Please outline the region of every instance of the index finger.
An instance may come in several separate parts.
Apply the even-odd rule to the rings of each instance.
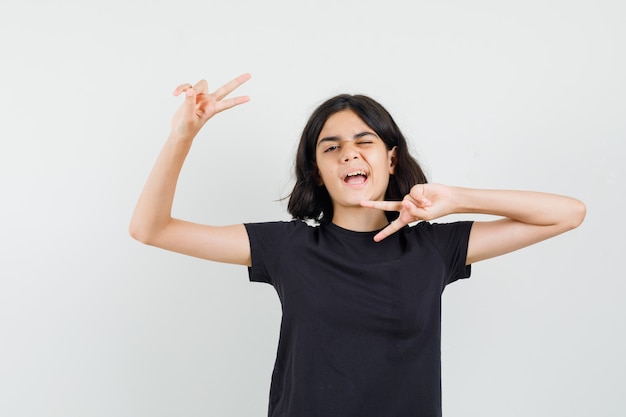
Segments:
[[[379,242],[389,236],[398,231],[408,224],[408,223],[400,220],[400,218],[398,218],[393,221],[386,227],[374,236],[374,241]]]
[[[373,208],[388,211],[401,211],[403,207],[402,205],[402,201],[374,201],[368,200],[366,201],[361,201],[360,204],[363,207]]]
[[[249,80],[252,76],[248,73],[243,74],[227,83],[215,91],[213,95],[217,100],[221,100],[245,82]]]

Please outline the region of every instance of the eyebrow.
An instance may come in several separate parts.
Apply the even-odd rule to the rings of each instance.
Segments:
[[[322,143],[329,142],[337,142],[341,141],[341,138],[337,136],[330,136],[319,139],[319,140],[316,146],[320,146]],[[370,135],[375,137],[378,138],[378,134],[377,136],[374,132],[369,131],[366,131],[355,134],[351,140],[355,140],[360,138],[366,136]]]

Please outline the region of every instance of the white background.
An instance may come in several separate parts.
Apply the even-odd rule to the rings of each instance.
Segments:
[[[169,130],[170,119],[181,100],[170,95],[176,85],[206,78],[214,88],[247,71],[254,77],[238,91],[251,97],[250,103],[214,117],[199,135],[182,173],[173,215],[198,222],[221,224],[288,219],[285,202],[276,201],[290,192],[292,163],[297,140],[309,114],[322,100],[341,92],[369,94],[391,111],[433,182],[485,188],[530,189],[571,195],[585,201],[589,212],[581,228],[516,253],[474,265],[472,279],[449,286],[444,295],[442,356],[444,415],[492,417],[626,416],[624,397],[626,308],[624,304],[624,142],[626,134],[626,6],[622,0],[438,1],[192,1],[1,1],[0,6],[0,222],[0,415],[8,417],[265,416],[281,309],[272,287],[248,282],[246,268],[206,262],[142,245],[128,237],[127,228],[135,201]]]

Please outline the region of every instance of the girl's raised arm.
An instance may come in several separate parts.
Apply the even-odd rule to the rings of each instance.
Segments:
[[[211,226],[198,224],[172,218],[171,211],[176,187],[179,175],[194,138],[207,121],[217,113],[247,102],[249,98],[245,96],[227,98],[225,97],[250,78],[250,74],[243,74],[209,94],[207,82],[203,79],[195,85],[185,84],[178,86],[174,91],[174,95],[185,94],[185,100],[173,117],[170,134],[153,167],[136,205],[129,227],[129,232],[132,237],[143,243],[192,256],[214,261],[246,265],[251,265],[249,242],[246,230],[242,224],[227,226]]]

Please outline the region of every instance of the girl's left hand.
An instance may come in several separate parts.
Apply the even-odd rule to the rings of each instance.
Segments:
[[[402,201],[362,201],[361,206],[370,208],[374,208],[387,211],[397,211],[400,213],[398,217],[376,235],[373,239],[378,242],[409,224],[416,221],[423,220],[429,221],[453,213],[452,194],[452,188],[438,184],[419,184],[412,187],[410,193],[406,195]]]

